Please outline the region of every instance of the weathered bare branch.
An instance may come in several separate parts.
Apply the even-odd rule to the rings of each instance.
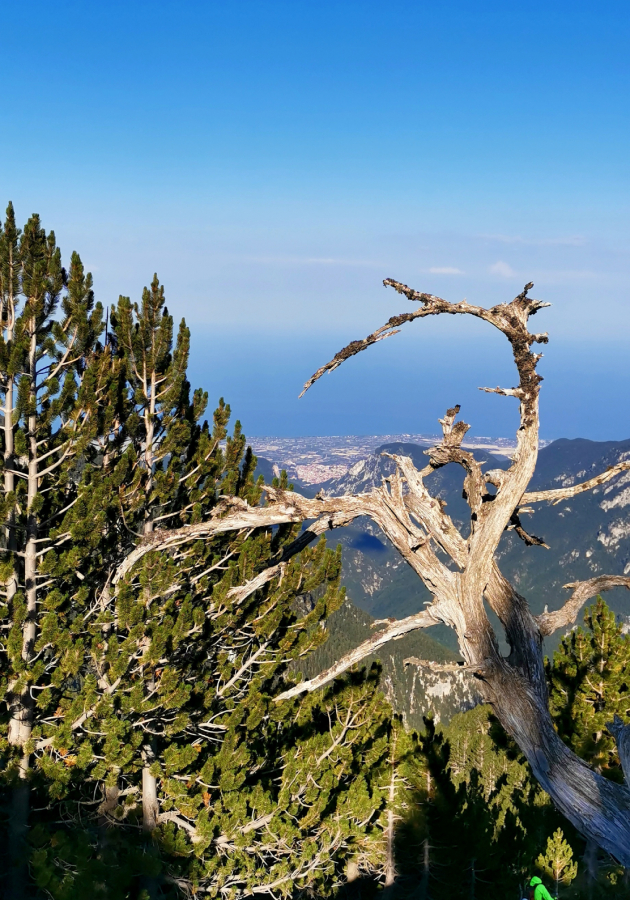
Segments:
[[[546,611],[535,618],[542,636],[549,635],[560,628],[569,626],[574,624],[581,609],[588,600],[600,593],[615,587],[625,587],[630,589],[630,576],[619,576],[603,575],[589,580],[563,585],[567,589],[574,589],[571,597],[559,610],[550,612]]]
[[[271,502],[266,506],[250,506],[241,498],[226,498],[219,504],[211,517],[207,521],[177,529],[157,529],[145,536],[117,568],[112,579],[113,586],[120,582],[146,554],[155,550],[164,552],[195,540],[207,540],[221,533],[299,522],[310,519],[319,519],[322,514],[326,516],[327,527],[332,528],[346,524],[353,519],[364,514],[361,498],[346,497],[342,498],[310,499],[293,492],[264,486]]]
[[[630,724],[625,724],[619,716],[615,714],[613,722],[607,723],[606,727],[614,738],[616,743],[626,783],[630,789]]]
[[[333,680],[385,644],[410,632],[437,624],[441,621],[438,608],[433,603],[429,608],[406,618],[395,622],[385,629],[373,635],[356,648],[346,654],[332,666],[314,678],[301,682],[280,694],[275,698],[276,702],[292,698],[306,692],[311,692]]]
[[[190,822],[173,812],[169,811],[165,811],[158,815],[158,823],[167,822],[171,821],[188,833],[190,840],[194,843],[198,843],[204,840],[198,833],[196,828]]]
[[[490,310],[469,304],[465,300],[457,304],[452,304],[432,294],[420,293],[393,279],[385,279],[383,285],[392,287],[411,301],[422,303],[422,308],[411,313],[404,313],[390,318],[387,323],[362,340],[353,341],[336,354],[331,361],[322,366],[305,384],[300,397],[324,374],[337,368],[344,361],[384,338],[397,333],[401,325],[419,318],[443,313],[454,314],[470,314],[487,321],[504,331],[505,321],[500,317],[505,306],[496,307]],[[550,305],[539,301],[528,299],[526,310],[529,316],[539,309]],[[531,335],[532,342],[546,343],[548,339],[546,334]],[[524,291],[524,296],[533,285],[528,284]]]
[[[498,394],[504,396],[511,396],[516,397],[520,399],[522,398],[522,392],[520,388],[505,388],[495,387],[497,388],[480,387],[479,390],[488,393],[493,393]]]
[[[416,657],[408,657],[403,660],[403,666],[412,665],[421,668],[440,673],[470,673],[476,671],[476,667],[467,666],[462,663],[455,663],[443,664],[428,660],[424,660]]]
[[[321,518],[307,528],[293,541],[284,547],[280,558],[278,562],[265,570],[243,585],[233,588],[228,591],[227,597],[235,600],[236,603],[240,603],[253,593],[283,573],[287,562],[296,555],[330,527],[329,522],[326,518]]]
[[[624,461],[610,467],[604,472],[582,483],[568,487],[544,491],[528,492],[524,494],[521,501],[523,504],[547,501],[553,505],[587,491],[591,490],[596,487],[609,481],[617,475],[624,471],[630,470],[630,461]]]
[[[146,536],[118,567],[112,579],[113,586],[125,577],[143,556],[154,550],[167,551],[191,541],[210,538],[217,534],[232,530],[270,526],[313,519],[325,521],[329,530],[344,525],[360,516],[369,516],[384,530],[401,554],[423,580],[431,592],[453,593],[453,574],[437,557],[423,533],[411,521],[404,499],[401,486],[394,480],[391,491],[384,486],[362,495],[333,498],[306,498],[294,492],[265,486],[269,501],[267,506],[251,507],[243,500],[236,498],[225,499],[210,519],[196,525],[173,530],[159,529]]]
[[[528,533],[522,525],[518,512],[515,510],[512,514],[507,530],[514,530],[527,546],[541,546],[546,549],[550,549],[549,547],[543,539]]]
[[[278,576],[282,576],[286,566],[286,562],[280,562],[266,569],[242,585],[230,589],[227,593],[228,598],[234,600],[237,605]]]
[[[318,369],[316,373],[305,383],[302,391],[297,398],[300,399],[306,392],[322,375],[335,369],[346,359],[356,354],[371,345],[385,339],[398,333],[399,329],[395,327],[396,325],[409,320],[400,316],[391,318],[387,324],[368,336],[364,339],[352,342],[337,353],[331,361]]]
[[[430,460],[430,466],[434,469],[438,469],[450,463],[455,463],[463,467],[466,473],[464,484],[464,496],[467,501],[473,515],[472,525],[474,530],[476,520],[485,499],[489,498],[485,488],[486,480],[483,475],[480,464],[475,458],[473,452],[461,450],[461,443],[470,426],[462,421],[455,423],[456,417],[460,410],[460,405],[448,409],[444,418],[439,420],[443,430],[443,441],[426,452]]]

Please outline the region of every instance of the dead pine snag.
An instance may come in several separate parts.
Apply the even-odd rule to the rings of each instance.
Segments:
[[[296,684],[276,697],[278,702],[320,688],[388,642],[408,632],[442,623],[455,630],[464,666],[477,681],[479,691],[526,756],[538,780],[560,810],[581,833],[626,866],[630,866],[630,725],[617,720],[610,728],[618,744],[627,783],[616,785],[593,770],[563,743],[554,729],[549,710],[542,649],[543,637],[573,624],[581,608],[591,597],[614,586],[630,587],[630,577],[604,576],[571,585],[572,597],[558,610],[534,616],[525,600],[502,573],[494,556],[505,529],[513,529],[528,546],[544,542],[524,529],[519,514],[533,504],[563,500],[603,483],[630,467],[623,462],[580,485],[548,491],[527,492],[538,457],[540,375],[536,372],[540,356],[532,347],[548,342],[547,334],[529,332],[529,318],[548,304],[529,297],[531,283],[509,303],[486,308],[463,301],[454,305],[434,295],[418,292],[390,278],[383,282],[417,305],[416,310],[393,317],[365,339],[352,342],[306,381],[303,394],[325,373],[375,343],[396,334],[400,326],[415,319],[444,314],[473,315],[499,330],[510,343],[519,383],[513,388],[481,388],[520,401],[520,416],[516,451],[509,469],[488,471],[461,445],[469,426],[457,418],[459,407],[448,409],[442,421],[442,441],[428,451],[428,464],[419,471],[409,457],[393,455],[397,471],[379,487],[362,494],[308,499],[296,493],[266,486],[266,505],[253,507],[237,497],[226,499],[204,523],[154,534],[152,543],[138,545],[113,578],[121,578],[149,549],[168,549],[222,532],[293,522],[311,523],[268,571],[268,581],[278,574],[278,566],[320,534],[365,515],[378,526],[430,591],[433,599],[421,612],[388,624],[317,677]],[[464,493],[470,512],[470,534],[465,538],[425,483],[433,472],[451,462],[464,469]],[[486,612],[486,602],[497,616],[511,652],[502,655],[498,638]],[[266,573],[260,573],[250,587],[252,593],[265,583]]]

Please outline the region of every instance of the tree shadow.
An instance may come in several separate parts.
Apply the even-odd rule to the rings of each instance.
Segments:
[[[536,859],[544,850],[547,838],[560,826],[580,857],[584,842],[560,815],[537,784],[520,752],[487,709],[463,716],[457,726],[461,729],[469,728],[470,734],[450,728],[444,732],[437,729],[432,719],[425,719],[425,733],[418,738],[416,767],[417,775],[406,796],[405,809],[397,823],[395,844],[397,876],[393,885],[384,888],[377,878],[362,877],[338,891],[337,898],[369,900],[378,894],[389,900],[494,900],[498,897],[514,900],[527,896],[526,884],[532,874],[537,874]],[[572,887],[561,890],[561,900],[628,896],[622,872],[609,873],[594,886],[579,878]],[[455,751],[463,739],[475,747],[465,767]],[[483,726],[483,740],[474,744],[472,731]]]
[[[24,867],[24,882],[19,896],[25,900],[139,900],[147,898],[145,883],[165,870],[159,852],[154,852],[139,824],[135,822],[119,827],[104,820],[81,815],[77,807],[70,804],[52,804],[43,786],[33,782],[31,789],[31,822],[21,861]],[[0,869],[4,876],[0,880],[0,899],[16,900],[15,886],[11,884],[7,834],[9,825],[12,785],[5,783],[0,791]],[[168,880],[161,880],[158,890],[150,896],[156,900],[174,900],[182,896]]]
[[[98,811],[103,799],[100,784],[83,782],[77,769],[70,770],[63,798],[53,796],[54,791],[41,770],[33,769],[30,790],[30,827],[24,848],[25,884],[19,900],[169,900],[186,897],[186,887],[199,873],[193,846],[175,833],[175,827],[167,824],[156,831],[153,840],[142,830],[141,806],[136,806],[117,822],[115,811],[107,817]],[[295,715],[267,726],[267,733],[247,732],[252,759],[264,759],[268,765],[251,767],[234,790],[274,796],[279,804],[279,761],[296,748],[318,747],[322,739],[330,740],[331,719],[329,711],[343,710],[351,698],[365,698],[367,712],[385,708],[379,690],[380,668],[376,663],[370,669],[352,672],[328,686],[304,717]],[[325,774],[328,781],[319,817],[334,820],[354,781],[367,773],[362,770],[362,761],[371,758],[376,772],[387,752],[388,717],[385,710],[381,715],[366,715],[364,724],[353,732],[353,746],[358,748],[345,758],[343,778]],[[0,779],[0,874],[0,899],[17,900],[6,876],[10,864],[7,851],[12,792],[15,781],[8,768]],[[346,861],[340,860],[336,871],[342,871]],[[313,827],[312,840],[316,840],[317,827]],[[306,826],[304,838],[310,838]],[[209,848],[207,855],[217,852]]]

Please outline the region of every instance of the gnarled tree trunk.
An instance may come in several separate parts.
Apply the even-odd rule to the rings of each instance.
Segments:
[[[311,520],[310,526],[267,571],[239,590],[239,600],[278,575],[281,565],[321,532],[346,524],[360,516],[370,516],[427,586],[434,599],[423,611],[399,621],[383,623],[385,627],[317,677],[299,683],[279,696],[278,701],[321,687],[389,641],[414,630],[442,622],[455,630],[466,670],[477,680],[480,692],[526,756],[536,776],[558,808],[585,837],[613,855],[623,866],[630,867],[630,787],[608,781],[573,753],[557,736],[549,711],[542,650],[542,637],[573,623],[586,600],[613,586],[630,586],[630,577],[604,576],[569,586],[574,592],[561,609],[534,617],[525,601],[501,573],[494,556],[504,530],[514,530],[527,545],[545,543],[524,529],[520,514],[533,511],[529,505],[546,501],[555,503],[606,482],[630,466],[623,462],[580,485],[550,491],[526,492],[537,462],[539,417],[538,404],[540,377],[535,370],[540,357],[531,350],[533,343],[547,343],[547,335],[528,332],[529,317],[548,304],[529,298],[530,283],[512,302],[487,309],[465,302],[453,304],[388,279],[384,282],[420,306],[415,311],[396,316],[365,339],[350,343],[305,384],[305,391],[326,372],[336,369],[343,361],[396,332],[401,324],[431,315],[450,314],[471,315],[486,321],[504,334],[510,343],[519,381],[515,388],[482,388],[489,392],[518,399],[521,408],[516,451],[509,469],[487,471],[461,443],[469,426],[456,420],[459,406],[448,410],[442,422],[443,440],[428,451],[428,465],[419,472],[409,457],[392,456],[397,470],[382,486],[362,495],[308,498],[267,486],[267,506],[253,508],[235,497],[222,503],[208,521],[181,529],[155,531],[123,561],[113,579],[115,585],[149,549],[171,550],[186,542],[225,531]],[[470,534],[465,538],[424,483],[433,472],[452,462],[464,469],[464,494],[470,509]],[[617,740],[627,781],[630,773],[630,726],[619,721],[610,726]],[[500,621],[511,652],[504,658],[484,607],[487,602]]]

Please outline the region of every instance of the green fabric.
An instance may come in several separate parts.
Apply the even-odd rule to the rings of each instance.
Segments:
[[[538,876],[534,876],[530,881],[530,886],[534,887],[534,900],[553,900],[553,898],[544,885]]]

